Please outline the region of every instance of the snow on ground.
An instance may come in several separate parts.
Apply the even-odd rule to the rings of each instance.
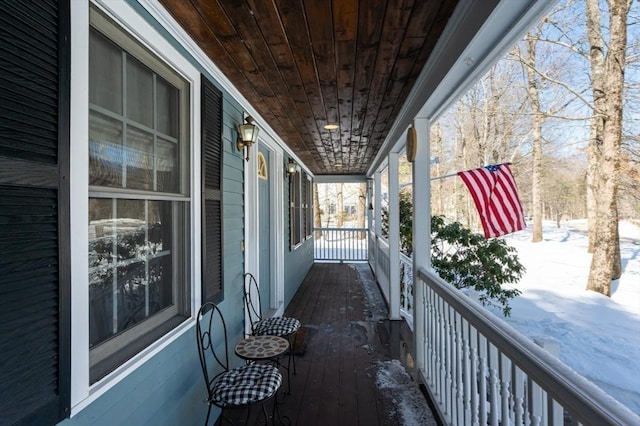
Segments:
[[[426,403],[424,396],[415,384],[399,360],[392,360],[388,361],[380,361],[376,367],[376,384],[386,398],[390,399],[390,408],[396,411],[396,413],[389,413],[394,417],[398,415],[401,425],[408,426],[436,426],[437,423]]]
[[[591,257],[587,252],[586,222],[582,221],[562,222],[560,228],[550,221],[543,228],[543,242],[531,243],[531,228],[506,236],[505,240],[517,249],[520,260],[527,269],[525,275],[516,286],[523,293],[510,302],[512,308],[511,317],[505,320],[529,338],[546,337],[559,342],[559,359],[587,378],[636,413],[640,415],[640,228],[628,222],[620,222],[621,253],[623,270],[623,276],[612,284],[612,298],[586,290]],[[501,316],[501,312],[493,308],[495,314]]]

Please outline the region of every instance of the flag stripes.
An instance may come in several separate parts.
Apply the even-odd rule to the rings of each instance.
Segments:
[[[480,217],[484,232],[485,238],[496,237],[523,229],[525,225],[522,207],[518,195],[516,184],[509,167],[508,162],[504,164],[487,166],[480,168],[466,171],[458,172],[471,194]]]

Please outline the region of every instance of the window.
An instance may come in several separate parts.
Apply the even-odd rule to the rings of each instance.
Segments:
[[[90,382],[94,383],[188,317],[189,283],[189,215],[190,211],[188,109],[189,84],[97,11],[92,9],[89,51],[89,312]]]
[[[290,175],[289,180],[290,218],[290,248],[292,249],[311,236],[313,227],[312,204],[312,182],[305,172],[301,172]]]
[[[266,160],[262,152],[258,152],[257,156],[258,162],[258,178],[263,180],[267,180],[268,178],[268,170]]]
[[[301,173],[297,173],[290,175],[289,186],[290,216],[290,248],[293,249],[302,242],[300,226],[301,220],[300,221],[301,203]]]

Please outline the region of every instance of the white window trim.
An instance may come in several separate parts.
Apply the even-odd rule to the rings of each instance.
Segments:
[[[71,328],[71,416],[74,416],[182,335],[192,329],[197,308],[201,299],[200,271],[201,263],[201,215],[200,211],[201,199],[199,188],[201,178],[200,156],[200,72],[185,58],[131,7],[124,2],[115,2],[107,0],[93,0],[92,2],[170,67],[182,76],[190,85],[190,163],[191,205],[190,209],[191,231],[190,252],[191,256],[190,293],[190,308],[191,318],[168,333],[101,380],[90,386],[89,371],[89,337],[88,234],[88,203],[89,195],[88,174],[88,151],[89,75],[88,52],[90,3],[86,2],[74,2],[71,8],[71,93],[70,110],[72,119],[70,137],[71,149],[70,160],[71,168],[69,177],[71,193],[70,205],[71,237],[71,295],[72,299]]]

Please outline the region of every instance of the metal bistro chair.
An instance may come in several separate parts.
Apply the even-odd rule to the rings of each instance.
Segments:
[[[245,273],[244,278],[244,301],[248,313],[251,326],[251,335],[256,336],[269,335],[282,337],[289,340],[291,336],[294,336],[294,341],[291,345],[289,351],[289,363],[287,369],[289,375],[292,362],[295,376],[296,372],[294,352],[295,342],[295,335],[302,325],[298,319],[289,317],[280,317],[262,318],[259,287],[256,278],[250,273]],[[290,377],[288,387],[290,393],[291,386]]]
[[[264,402],[275,395],[282,383],[282,377],[277,368],[271,365],[253,363],[230,369],[229,364],[227,334],[225,321],[218,307],[213,303],[206,303],[199,309],[196,326],[198,350],[208,396],[207,395],[208,411],[204,426],[208,424],[212,406],[215,405],[221,409],[219,421],[224,419],[231,423],[224,415],[224,409],[233,407],[248,406],[247,421],[250,415],[250,406],[256,403],[262,403],[262,409],[266,424],[268,417]]]

